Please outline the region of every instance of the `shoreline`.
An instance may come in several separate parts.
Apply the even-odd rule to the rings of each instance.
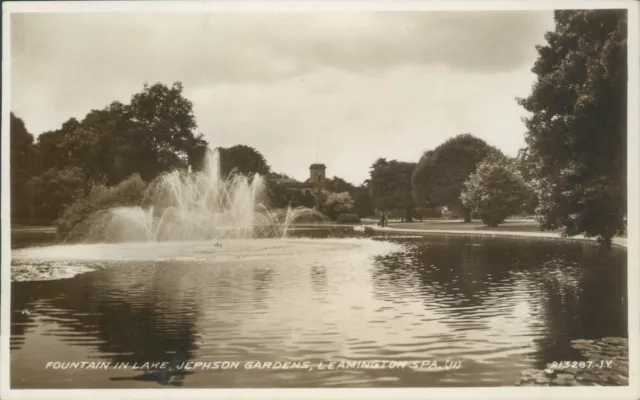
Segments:
[[[410,233],[418,233],[424,235],[428,235],[432,234],[443,235],[449,234],[453,235],[472,236],[506,237],[517,238],[534,238],[573,241],[577,241],[590,242],[596,244],[596,239],[586,237],[582,235],[570,237],[562,237],[560,234],[552,232],[538,232],[516,231],[482,230],[465,230],[431,229],[409,228],[385,227],[366,225],[361,225],[365,228],[370,228],[375,232]],[[627,238],[621,237],[614,237],[612,240],[612,247],[617,247],[627,249]]]
[[[381,227],[374,223],[346,224],[331,223],[327,224],[300,223],[291,225],[291,229],[314,229],[326,227],[351,228],[357,231],[383,233],[410,233],[422,235],[447,235],[470,236],[483,236],[496,237],[545,239],[586,242],[596,244],[596,239],[583,236],[563,237],[557,232],[507,230],[493,229],[478,225],[466,225],[467,229],[442,229],[441,225],[449,225],[460,224],[460,221],[440,220],[434,220],[433,224],[441,228],[422,228],[430,223],[415,222],[415,227],[399,227],[394,225],[405,225],[409,223],[392,223],[393,226]],[[56,227],[48,226],[16,226],[11,228],[11,235],[41,235],[46,237],[56,235]],[[612,242],[612,247],[627,249],[627,237],[613,237]],[[509,220],[506,222],[533,222],[528,220]],[[523,225],[532,228],[537,226],[532,223]]]

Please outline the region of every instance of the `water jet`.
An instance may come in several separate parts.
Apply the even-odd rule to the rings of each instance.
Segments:
[[[302,216],[310,216],[323,222],[327,218],[318,211],[303,207],[280,209],[270,209],[267,205],[267,196],[264,178],[257,174],[252,177],[235,175],[222,179],[220,169],[220,154],[217,149],[206,153],[204,169],[198,172],[177,170],[162,175],[151,182],[140,205],[132,207],[119,207],[98,211],[81,223],[70,232],[67,240],[86,242],[140,242],[191,241],[225,239],[286,237],[289,226]]]

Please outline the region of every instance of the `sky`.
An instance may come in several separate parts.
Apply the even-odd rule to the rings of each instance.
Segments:
[[[254,147],[263,154],[273,170],[304,181],[308,176],[310,163],[325,163],[328,177],[337,176],[358,185],[368,178],[369,166],[379,157],[417,163],[422,153],[461,133],[471,133],[513,157],[524,144],[525,127],[520,118],[527,115],[514,99],[527,96],[536,77],[530,70],[537,56],[535,45],[544,43],[544,32],[554,29],[552,11],[486,11],[464,12],[425,11],[421,12],[193,13],[97,13],[13,14],[11,24],[11,109],[34,135],[57,128],[72,116],[81,120],[90,110],[103,108],[115,100],[126,102],[147,83],[182,81],[185,96],[192,101],[198,128],[212,147],[242,144]]]

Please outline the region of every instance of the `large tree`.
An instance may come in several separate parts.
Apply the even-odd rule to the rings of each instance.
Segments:
[[[68,205],[92,186],[99,185],[113,186],[136,173],[145,181],[150,181],[165,172],[194,165],[206,144],[201,135],[194,133],[196,125],[191,102],[183,96],[183,86],[177,82],[170,87],[159,83],[153,85],[145,85],[141,91],[133,95],[129,104],[114,102],[102,109],[90,111],[80,122],[74,119],[67,120],[60,129],[43,133],[39,138],[36,147],[40,156],[43,173],[30,179],[27,186],[34,216],[55,219]]]
[[[370,173],[369,188],[370,194],[375,208],[379,210],[384,210],[401,209],[405,210],[405,218],[407,222],[413,221],[414,198],[413,200],[411,178],[416,165],[415,163],[403,162],[395,160],[388,161],[383,158],[379,158],[371,167]]]
[[[414,199],[418,205],[427,207],[446,206],[450,209],[460,211],[464,217],[465,222],[471,222],[471,209],[464,205],[460,199],[461,194],[465,180],[475,171],[478,164],[487,157],[491,155],[503,155],[498,149],[489,145],[484,141],[469,134],[463,134],[454,137],[432,150],[425,152],[418,163],[411,179]]]
[[[195,150],[202,148],[206,145],[202,134],[194,134],[197,126],[191,101],[184,97],[182,83],[176,82],[170,88],[158,82],[151,86],[145,85],[143,90],[133,96],[130,104],[126,110],[133,124],[133,133],[137,142],[148,152],[147,159],[154,167],[153,172],[165,172],[176,168],[187,167]]]
[[[625,227],[626,205],[627,59],[627,10],[595,10],[585,11],[565,10],[555,12],[555,31],[546,33],[547,44],[537,48],[539,54],[532,70],[538,77],[530,95],[518,101],[532,115],[524,120],[528,129],[526,140],[539,200],[538,211],[543,228],[563,230],[567,235],[585,234],[609,245],[613,236]]]
[[[133,95],[129,104],[114,102],[102,109],[90,111],[81,122],[72,119],[66,122],[61,129],[43,134],[40,139],[38,145],[48,168],[79,167],[90,181],[112,185],[119,182],[138,172],[143,179],[148,181],[165,172],[178,168],[193,166],[197,159],[197,152],[207,146],[201,134],[194,134],[196,124],[191,102],[183,96],[183,86],[179,83],[175,83],[170,87],[160,83],[152,85],[144,85],[143,90]]]
[[[226,177],[233,173],[248,176],[252,176],[256,174],[263,176],[269,176],[271,171],[270,167],[261,153],[252,147],[244,145],[237,145],[227,148],[219,148],[220,160],[221,176]]]
[[[60,129],[44,132],[38,136],[36,145],[40,154],[43,170],[45,171],[51,168],[63,168],[70,165],[69,156],[68,152],[64,147],[65,137],[72,135],[80,124],[76,118],[71,118],[63,123]]]

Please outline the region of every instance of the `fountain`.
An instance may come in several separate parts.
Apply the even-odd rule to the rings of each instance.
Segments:
[[[264,203],[266,193],[264,179],[256,174],[252,179],[242,175],[236,175],[224,180],[220,175],[220,155],[217,149],[206,154],[205,165],[202,172],[184,171],[175,171],[162,175],[152,182],[146,192],[141,205],[133,207],[120,207],[99,211],[77,226],[69,235],[69,240],[80,240],[84,242],[147,242],[190,241],[224,239],[273,238],[285,237],[291,224],[303,215],[316,220],[326,220],[325,216],[319,212],[304,207],[270,210]]]

